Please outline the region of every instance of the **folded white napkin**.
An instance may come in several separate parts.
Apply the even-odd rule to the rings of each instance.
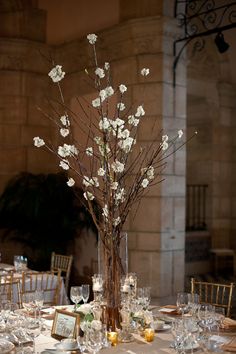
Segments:
[[[41,334],[37,337],[36,336],[35,342],[36,348],[36,352],[41,352],[46,350],[47,349],[55,349],[55,344],[59,342],[58,341],[50,336],[46,336]]]

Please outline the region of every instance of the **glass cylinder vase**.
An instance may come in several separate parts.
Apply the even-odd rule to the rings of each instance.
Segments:
[[[99,237],[98,246],[98,269],[99,273],[103,275],[104,283],[104,302],[103,321],[107,326],[108,329],[112,329],[114,331],[118,328],[120,328],[120,313],[119,315],[121,297],[120,290],[120,285],[121,277],[125,275],[128,270],[128,256],[127,237],[127,233],[122,232],[118,234],[110,236],[103,235],[102,237]]]

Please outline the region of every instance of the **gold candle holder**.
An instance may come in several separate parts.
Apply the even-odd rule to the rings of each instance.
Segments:
[[[154,330],[152,328],[148,328],[144,330],[144,337],[147,342],[152,342],[154,339]]]
[[[116,346],[118,343],[118,333],[116,332],[108,332],[107,335],[108,339],[111,343],[112,346]]]

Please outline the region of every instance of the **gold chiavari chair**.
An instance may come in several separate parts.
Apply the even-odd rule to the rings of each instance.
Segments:
[[[73,260],[73,256],[72,255],[68,256],[59,254],[57,254],[54,252],[52,252],[51,257],[51,271],[56,271],[60,270],[65,283],[65,287],[66,291],[68,291],[69,281],[71,270]]]
[[[60,270],[56,272],[22,272],[22,294],[27,293],[32,293],[36,291],[36,290],[40,290],[44,291],[44,305],[51,306],[60,304],[61,288],[62,281],[61,274]]]
[[[21,307],[22,303],[20,287],[20,283],[19,280],[15,280],[13,277],[13,273],[12,271],[5,274],[1,274],[0,277],[0,303],[5,303],[3,302],[8,301],[16,303]]]
[[[213,306],[225,308],[226,316],[229,317],[231,308],[232,298],[234,283],[227,284],[213,283],[201,281],[199,281],[192,277],[191,282],[191,293],[196,293],[199,295],[199,299],[200,303],[204,303],[213,305]]]

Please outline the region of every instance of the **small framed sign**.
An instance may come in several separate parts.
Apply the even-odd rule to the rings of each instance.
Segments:
[[[56,310],[53,322],[51,334],[52,337],[60,340],[61,339],[71,337],[76,338],[78,333],[79,333],[79,327],[80,319],[79,314],[74,313],[62,310]]]

